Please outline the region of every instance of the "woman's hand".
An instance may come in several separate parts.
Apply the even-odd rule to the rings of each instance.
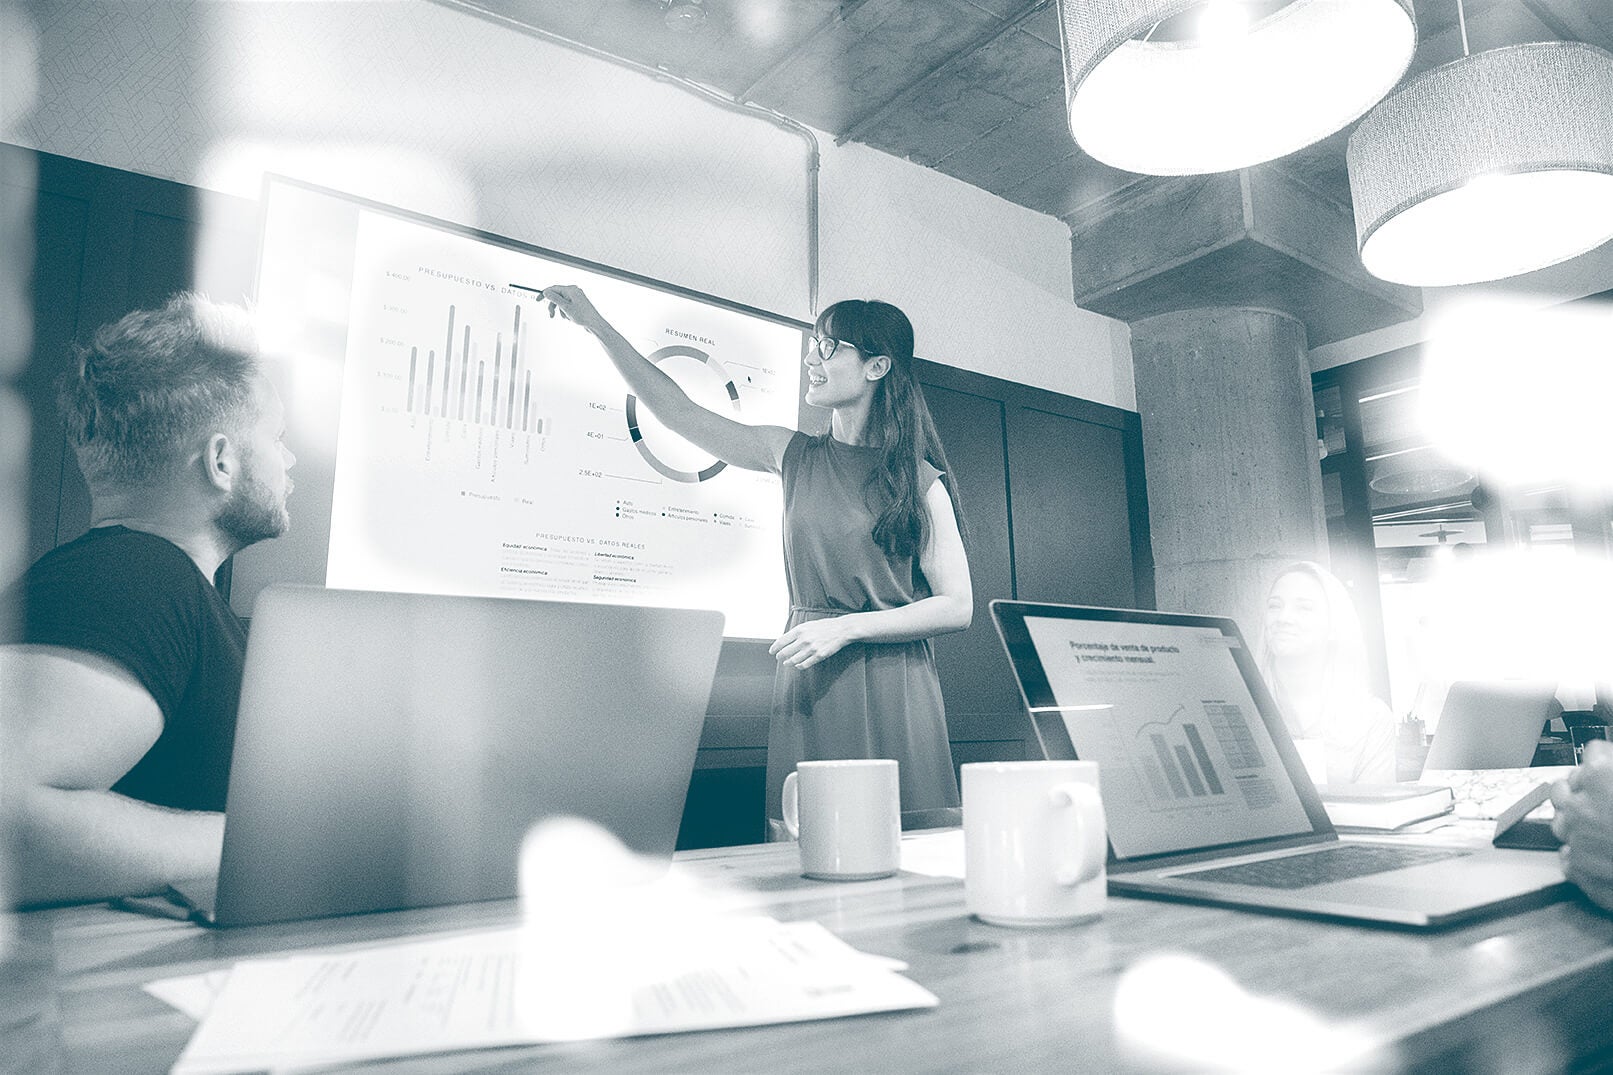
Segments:
[[[605,325],[605,321],[580,287],[573,285],[552,285],[541,290],[540,297],[549,304],[549,315],[552,319],[557,312],[564,318],[591,332]]]
[[[973,592],[965,550],[949,493],[938,478],[926,493],[932,519],[929,540],[920,555],[921,567],[931,587],[931,595],[906,605],[806,621],[784,633],[769,649],[782,665],[803,670],[829,658],[852,642],[878,644],[910,642],[968,628],[973,614]]]
[[[852,627],[852,617],[848,615],[806,621],[787,631],[769,649],[782,665],[799,669],[808,668],[832,656],[849,643],[857,640]]]
[[[1552,825],[1553,831],[1564,843],[1561,853],[1565,875],[1601,907],[1613,912],[1613,744],[1593,740],[1587,744],[1581,764],[1566,779],[1558,781],[1553,790],[1552,799],[1556,812]]]

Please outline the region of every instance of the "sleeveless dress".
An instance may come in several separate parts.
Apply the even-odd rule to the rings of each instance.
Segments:
[[[825,661],[804,670],[778,666],[767,754],[767,809],[772,832],[781,829],[783,780],[800,760],[891,758],[898,760],[903,828],[960,824],[959,795],[948,739],[942,697],[930,640],[849,644]],[[916,557],[890,559],[871,537],[877,516],[864,501],[868,480],[879,460],[879,450],[797,432],[788,444],[782,461],[785,566],[791,606],[787,629],[808,620],[900,607],[931,595]],[[941,473],[926,463],[921,466],[920,489],[926,489]]]

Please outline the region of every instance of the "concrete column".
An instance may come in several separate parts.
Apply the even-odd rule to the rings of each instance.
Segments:
[[[1306,559],[1327,563],[1327,541],[1305,324],[1287,315],[1257,308],[1212,307],[1161,314],[1131,324],[1138,409],[1141,417],[1159,609],[1234,616],[1251,645],[1256,644],[1266,592],[1275,575],[1291,561]]]

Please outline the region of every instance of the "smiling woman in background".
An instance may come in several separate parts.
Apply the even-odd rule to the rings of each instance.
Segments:
[[[850,300],[834,304],[820,314],[805,356],[808,403],[831,410],[830,431],[815,437],[780,426],[745,425],[697,405],[668,375],[638,353],[575,286],[552,286],[542,292],[552,309],[596,336],[632,391],[666,427],[730,465],[779,474],[783,480],[785,566],[791,604],[786,628],[770,649],[778,661],[768,748],[767,813],[774,835],[782,830],[781,788],[786,775],[802,760],[896,758],[904,828],[957,824],[959,797],[930,637],[970,626],[974,600],[957,505],[941,444],[912,370],[914,334],[906,315],[886,302]]]
[[[1326,784],[1394,782],[1396,721],[1386,704],[1369,691],[1366,657],[1359,621],[1347,591],[1335,576],[1313,562],[1298,562],[1286,569],[1272,584],[1265,609],[1261,670],[1294,739],[1320,740],[1325,746]]]

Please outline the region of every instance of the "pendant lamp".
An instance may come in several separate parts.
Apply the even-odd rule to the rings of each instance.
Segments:
[[[1361,259],[1369,273],[1389,281],[1418,287],[1464,284],[1505,278],[1564,261],[1613,239],[1613,54],[1589,44],[1556,41],[1509,46],[1467,56],[1417,76],[1373,109],[1350,136],[1346,156]]]
[[[1127,171],[1156,175],[1206,174],[1249,166],[1286,155],[1342,129],[1362,115],[1400,80],[1414,55],[1417,33],[1409,0],[1058,0],[1070,130],[1083,150],[1101,162]]]

